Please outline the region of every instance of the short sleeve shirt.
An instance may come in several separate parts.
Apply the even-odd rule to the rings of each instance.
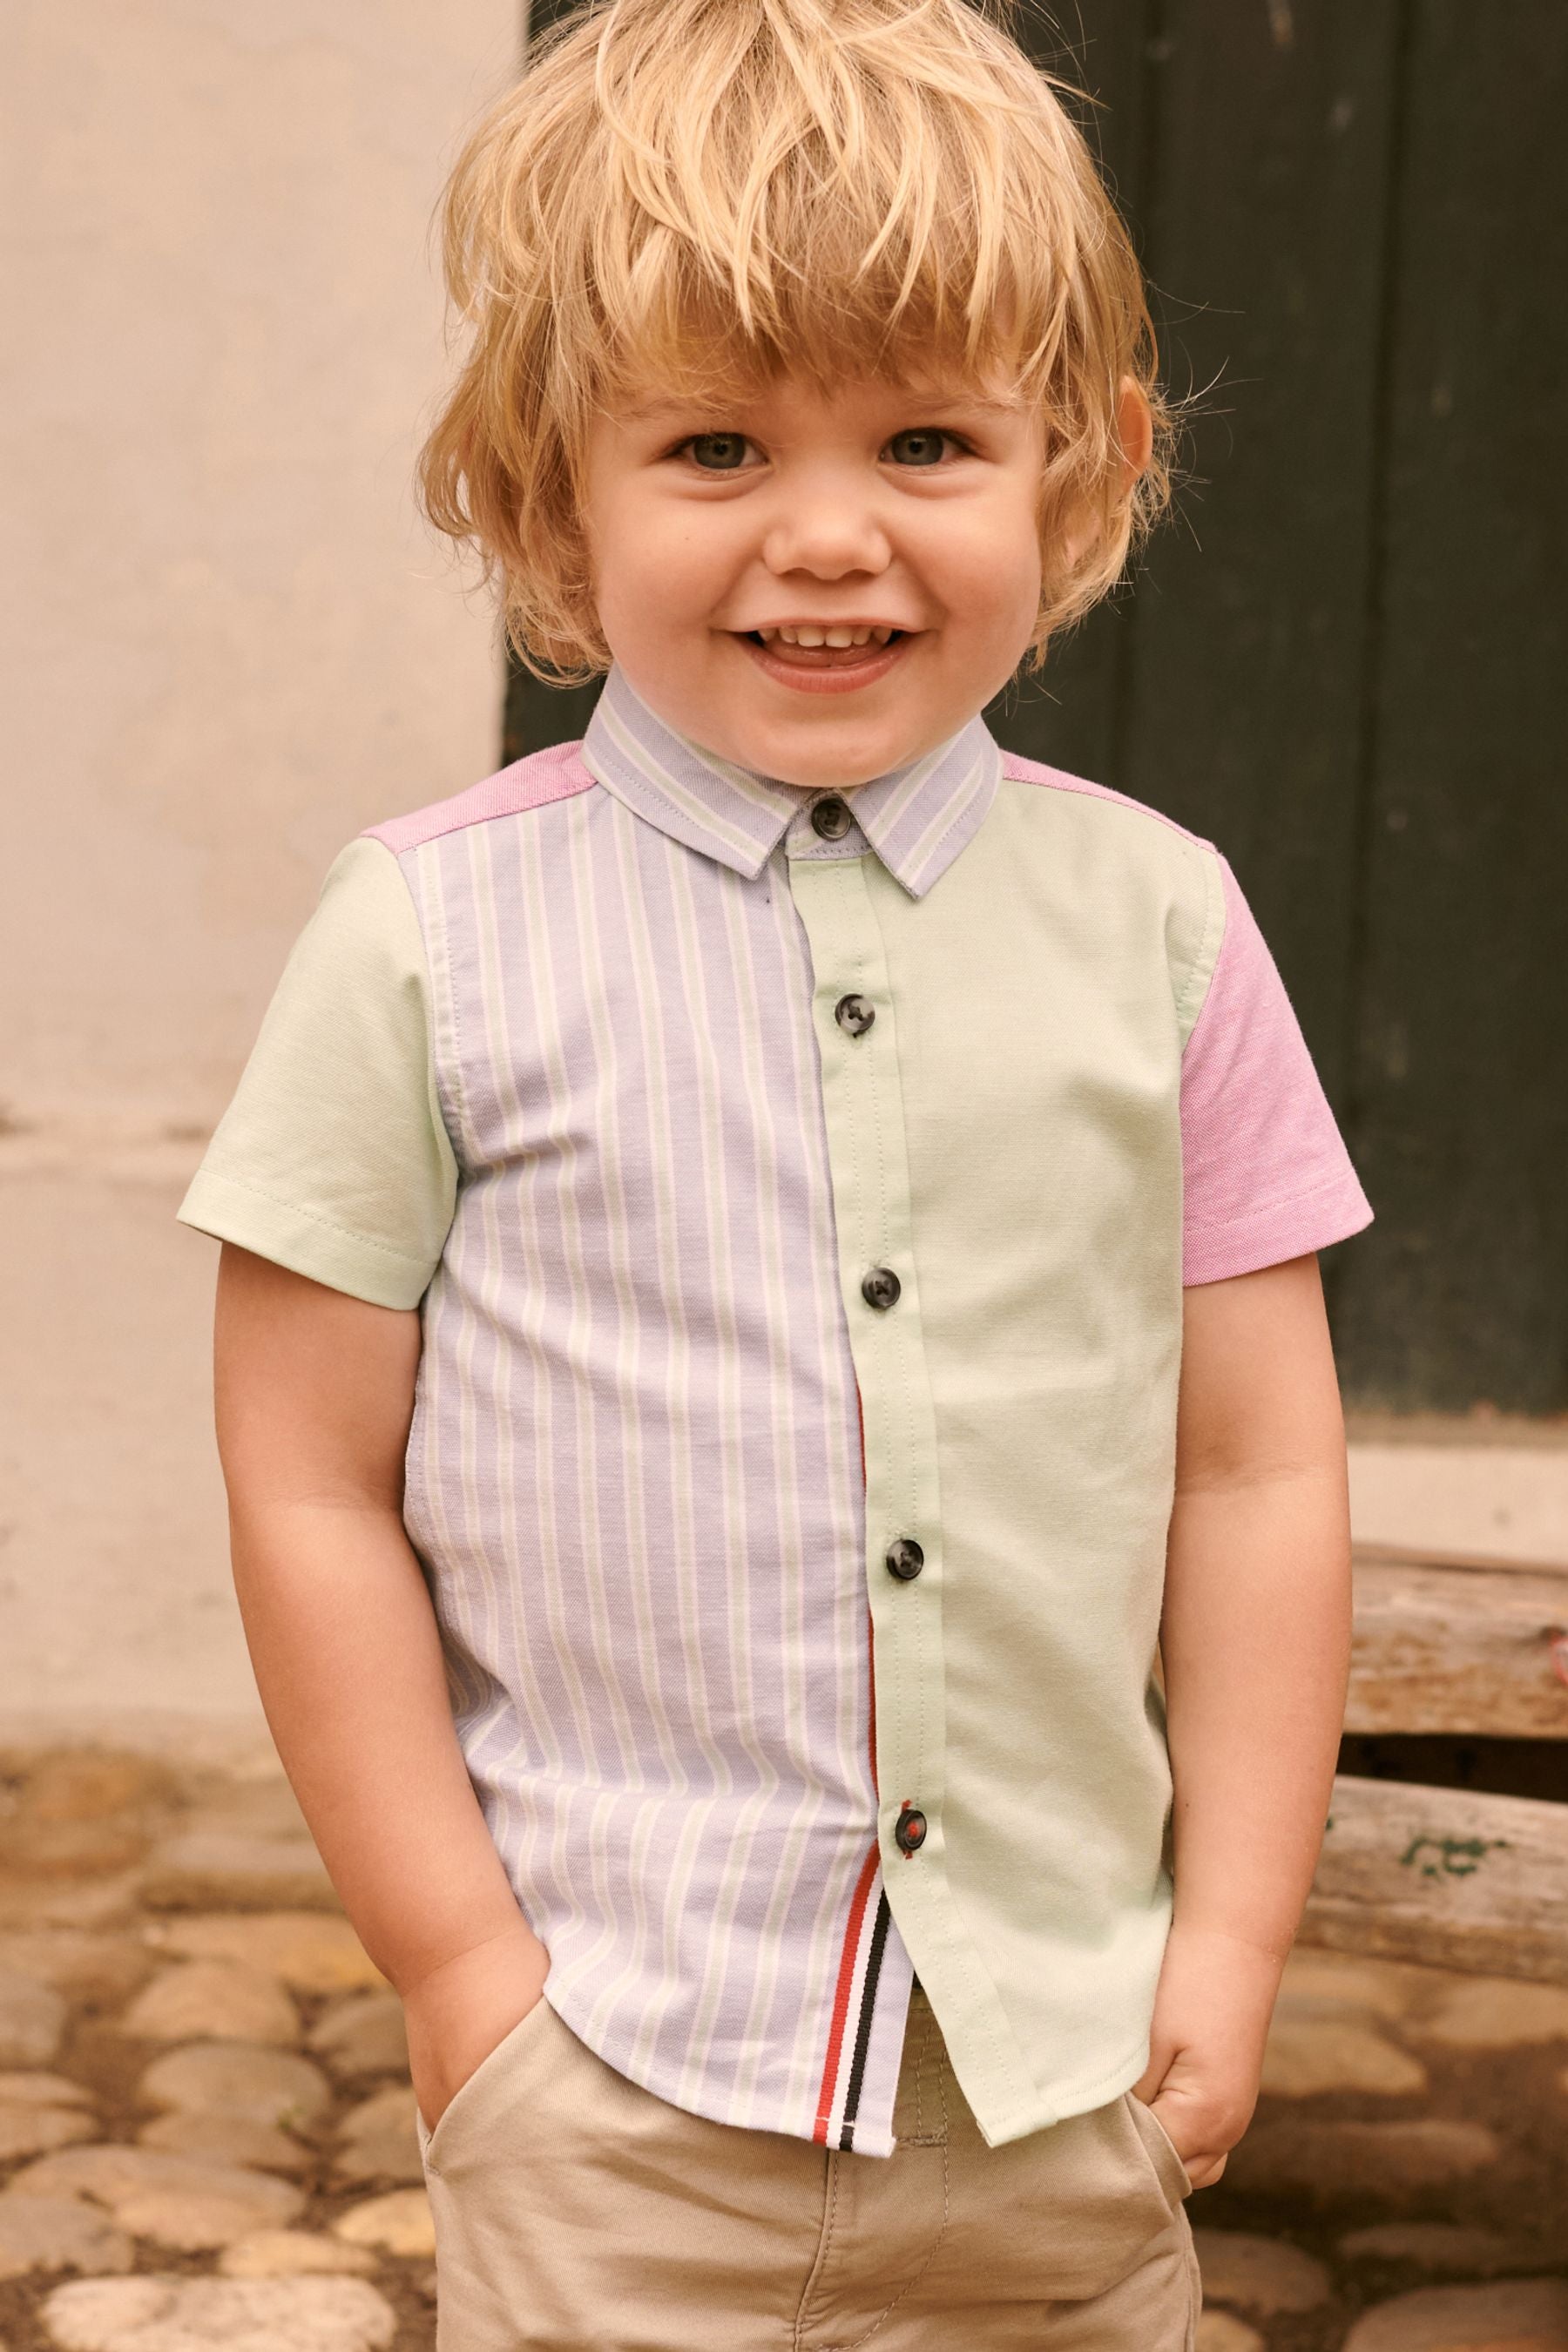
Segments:
[[[841,793],[809,793],[731,766],[670,730],[616,669],[586,734],[348,845],[332,866],[181,1217],[324,1284],[422,1318],[422,1348],[403,1514],[440,1618],[468,1768],[521,1905],[551,1954],[545,1997],[605,2061],[657,2094],[714,2119],[886,2156],[911,1972],[926,1988],[980,2129],[995,2145],[1116,2096],[1141,2074],[1169,1911],[1169,1769],[1153,1664],[1173,1482],[1183,1286],[1240,1276],[1345,1238],[1371,1217],[1273,960],[1218,849],[1126,797],[1000,751],[979,719],[918,762]]]

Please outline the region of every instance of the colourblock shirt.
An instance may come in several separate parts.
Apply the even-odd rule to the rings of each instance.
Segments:
[[[886,2156],[912,1970],[919,1970],[984,2137],[997,2145],[1117,2096],[1142,2074],[1170,1909],[1170,1777],[1154,1662],[1173,1481],[1183,1290],[1328,1245],[1371,1218],[1272,959],[1216,847],[1127,797],[1001,751],[980,719],[912,765],[841,793],[805,791],[727,764],[667,727],[616,668],[585,734],[352,842],[334,862],[180,1216],[339,1290],[423,1318],[404,1519],[432,1588],[466,1764],[524,1914],[550,1953],[546,1997],[591,2048],[654,2094],[712,2118]]]

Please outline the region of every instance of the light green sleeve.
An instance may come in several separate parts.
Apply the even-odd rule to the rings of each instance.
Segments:
[[[437,1097],[433,1064],[427,966],[417,914],[394,854],[379,841],[361,837],[342,850],[326,876],[316,909],[291,950],[237,1088],[177,1213],[180,1221],[339,1290],[390,1308],[416,1307],[440,1258],[454,1212],[458,1171]]]

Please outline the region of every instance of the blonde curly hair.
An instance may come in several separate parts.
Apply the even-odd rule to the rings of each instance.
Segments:
[[[547,683],[583,684],[608,668],[579,515],[585,444],[595,413],[658,388],[720,399],[794,373],[827,395],[848,378],[928,376],[934,359],[974,380],[999,371],[1044,415],[1046,433],[1038,517],[1045,580],[1025,667],[1039,668],[1048,639],[1104,596],[1169,497],[1173,414],[1155,380],[1157,352],[1137,257],[1058,80],[1032,64],[1009,33],[1010,0],[589,0],[536,42],[525,75],[481,116],[453,167],[441,208],[447,285],[468,348],[418,459],[418,495],[436,528],[478,551],[487,583],[500,574],[505,633],[521,663]],[[1130,376],[1147,399],[1154,428],[1152,458],[1130,484],[1117,430],[1121,387]]]

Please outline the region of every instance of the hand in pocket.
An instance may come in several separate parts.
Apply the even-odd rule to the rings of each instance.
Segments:
[[[520,1920],[520,1934],[495,1937],[443,1963],[403,1993],[411,2072],[418,2111],[431,2133],[447,2107],[481,2064],[541,1999],[549,1962],[544,1948]]]

